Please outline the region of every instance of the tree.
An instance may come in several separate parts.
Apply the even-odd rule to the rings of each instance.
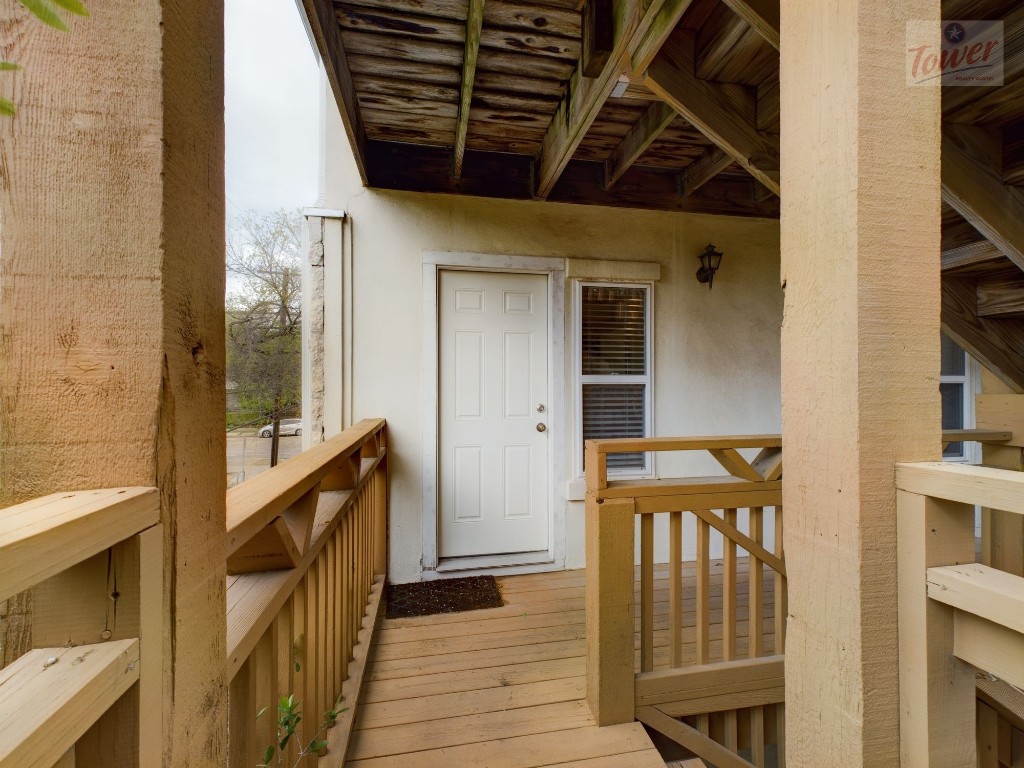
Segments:
[[[255,414],[259,424],[272,421],[271,467],[277,464],[280,418],[295,413],[299,406],[301,393],[301,216],[282,209],[264,217],[252,211],[243,216],[237,229],[228,238],[226,258],[230,285],[237,286],[228,292],[226,303],[227,354],[227,377],[236,385],[243,407]]]

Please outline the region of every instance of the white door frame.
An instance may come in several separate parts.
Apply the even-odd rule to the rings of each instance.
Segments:
[[[500,568],[507,574],[556,570],[564,568],[566,539],[565,501],[566,413],[565,362],[565,259],[557,258],[481,254],[477,253],[425,251],[422,257],[423,289],[422,339],[423,493],[421,576],[425,579],[437,578],[443,572],[469,573]],[[447,558],[441,563],[438,558],[439,424],[439,331],[438,272],[443,269],[512,273],[545,274],[548,278],[549,326],[548,330],[549,396],[550,406],[547,421],[551,446],[548,455],[549,483],[549,550],[531,555],[499,555],[463,558]]]

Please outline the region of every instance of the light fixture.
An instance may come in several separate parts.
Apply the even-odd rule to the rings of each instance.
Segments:
[[[710,289],[712,288],[714,276],[716,272],[719,268],[723,257],[723,253],[717,251],[714,245],[709,244],[700,256],[701,265],[696,274],[697,280],[701,283],[707,283]]]

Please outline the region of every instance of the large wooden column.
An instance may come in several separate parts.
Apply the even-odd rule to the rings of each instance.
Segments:
[[[21,63],[23,71],[0,73],[0,92],[18,105],[17,117],[0,119],[0,502],[4,505],[55,491],[133,485],[159,487],[164,535],[164,631],[163,732],[146,735],[162,743],[163,766],[208,766],[225,764],[226,724],[225,637],[225,563],[223,58],[223,5],[213,0],[86,0],[91,17],[74,20],[68,34],[45,27],[13,0],[0,0],[3,58]]]
[[[783,430],[786,455],[784,502],[787,514],[785,546],[789,579],[789,630],[786,661],[787,764],[792,768],[899,766],[898,632],[894,463],[940,459],[939,365],[940,89],[907,86],[905,78],[906,21],[940,18],[939,0],[802,0],[781,3],[782,175],[782,278],[786,293],[783,334]]]

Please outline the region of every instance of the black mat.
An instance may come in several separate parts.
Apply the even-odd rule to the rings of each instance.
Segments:
[[[504,604],[498,584],[493,576],[479,576],[397,585],[388,585],[386,591],[386,617],[390,619],[469,611],[481,609],[500,607]]]

